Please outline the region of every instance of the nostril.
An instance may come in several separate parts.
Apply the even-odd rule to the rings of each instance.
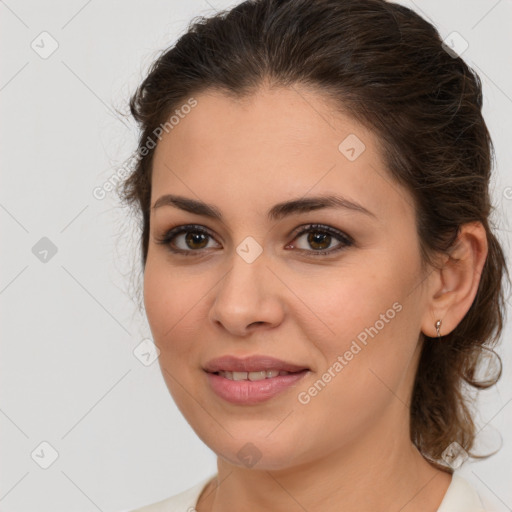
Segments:
[[[264,322],[260,321],[256,321],[258,322],[254,322],[249,325],[249,327],[254,326],[252,325],[264,324]]]

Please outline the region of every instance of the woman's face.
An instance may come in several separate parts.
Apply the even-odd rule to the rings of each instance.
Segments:
[[[356,448],[374,450],[395,435],[408,437],[409,398],[417,363],[420,329],[427,315],[427,300],[411,196],[388,176],[375,135],[349,117],[334,112],[320,95],[296,86],[284,89],[262,90],[241,102],[211,91],[196,96],[193,108],[183,108],[172,129],[163,133],[154,154],[151,206],[150,236],[144,282],[144,301],[163,376],[176,404],[199,437],[223,459],[240,466],[268,469],[285,468]],[[284,363],[256,359],[250,367],[245,359],[252,356],[272,357]],[[167,245],[157,242],[178,226],[190,226],[167,238]],[[230,355],[236,360],[225,360],[214,366],[212,360]],[[183,198],[182,202],[160,199],[170,194]],[[195,203],[208,204],[219,216],[207,215],[208,209]],[[301,371],[274,377],[286,368]],[[252,371],[247,373],[207,373],[213,371]],[[321,198],[337,196],[337,204]]]

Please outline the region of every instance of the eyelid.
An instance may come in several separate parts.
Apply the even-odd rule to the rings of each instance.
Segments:
[[[300,226],[294,230],[290,236],[293,236],[292,242],[305,233],[317,231],[326,233],[339,241],[341,245],[340,246],[322,251],[318,250],[296,249],[300,253],[317,257],[324,256],[327,258],[330,256],[334,256],[341,252],[349,247],[354,246],[355,242],[353,238],[347,234],[331,226],[317,223],[308,223]]]
[[[326,232],[336,237],[340,237],[343,241],[354,244],[354,240],[347,234],[333,227],[327,225],[315,223],[310,223],[308,224],[304,224],[294,229],[290,235],[290,236],[294,236],[294,239],[303,234],[310,231],[315,230]]]
[[[340,252],[348,247],[352,246],[356,243],[353,238],[347,234],[331,226],[317,223],[303,224],[294,229],[288,236],[288,238],[293,236],[292,241],[287,244],[287,246],[304,234],[315,230],[319,232],[324,232],[336,238],[342,245],[336,248],[323,251],[318,251],[303,249],[296,249],[300,253],[316,256],[326,256]],[[193,232],[205,234],[217,242],[216,237],[211,230],[202,225],[196,224],[181,224],[165,231],[163,235],[159,237],[155,237],[156,243],[167,246],[171,253],[185,255],[200,255],[205,249],[191,250],[175,249],[171,247],[171,241],[177,236],[189,232]]]
[[[216,241],[216,238],[210,230],[204,226],[196,224],[181,224],[167,230],[160,236],[155,236],[156,243],[168,246],[171,252],[182,254],[191,253],[198,253],[201,251],[195,251],[191,250],[185,251],[178,249],[170,249],[171,240],[177,236],[184,233],[191,232],[198,232],[204,234],[208,236]]]

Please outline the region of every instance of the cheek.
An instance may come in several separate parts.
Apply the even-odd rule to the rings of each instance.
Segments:
[[[305,298],[306,306],[315,313],[309,320],[301,323],[307,338],[315,345],[325,367],[318,370],[324,371],[334,365],[340,355],[348,362],[343,370],[348,382],[342,383],[364,394],[366,389],[371,389],[377,378],[371,371],[380,376],[393,387],[397,385],[404,374],[415,350],[418,326],[417,312],[412,304],[418,299],[411,291],[418,277],[413,258],[386,257],[382,254],[373,258],[372,264],[362,262],[349,268],[343,268],[336,272],[331,272],[328,279],[323,279],[321,274],[300,281],[301,285],[297,290],[297,296]]]
[[[152,258],[148,257],[144,275],[144,303],[146,315],[153,335],[154,341],[157,345],[161,344],[164,333],[171,327],[170,318],[176,304],[175,295],[176,286],[164,273],[159,270],[160,265],[156,262]]]
[[[155,343],[162,352],[171,348],[180,351],[180,340],[186,335],[183,330],[190,330],[192,324],[199,327],[199,322],[194,320],[201,308],[201,303],[210,288],[204,279],[187,279],[169,264],[156,258],[148,258],[144,276],[144,302],[146,313]],[[189,344],[181,343],[185,346]]]
[[[315,435],[316,429],[321,428],[326,440],[326,451],[333,437],[347,442],[366,425],[374,424],[389,405],[395,403],[397,395],[403,401],[401,385],[408,371],[408,367],[414,353],[415,344],[411,342],[413,333],[408,316],[407,305],[397,299],[405,286],[394,287],[388,278],[380,281],[377,274],[366,274],[346,276],[337,282],[331,281],[322,294],[318,293],[314,303],[322,315],[322,320],[335,332],[320,337],[309,324],[303,328],[309,330],[307,337],[315,346],[321,357],[322,365],[318,367],[314,382],[297,390],[297,395],[302,391],[301,404],[308,400],[308,405],[298,405],[297,410],[303,414],[311,436]]]
[[[163,257],[161,262],[156,258],[148,258],[144,275],[144,301],[147,319],[151,329],[153,340],[160,352],[158,362],[169,392],[183,414],[188,415],[189,409],[193,409],[195,402],[190,400],[190,393],[196,396],[196,374],[190,371],[191,367],[195,366],[197,345],[193,341],[198,339],[201,325],[198,315],[206,314],[202,308],[206,293],[212,287],[206,284],[202,290],[204,279],[186,279],[168,264]]]
[[[352,339],[379,320],[381,314],[392,308],[393,303],[400,292],[389,281],[389,269],[378,272],[369,272],[364,264],[347,268],[323,270],[323,273],[310,274],[308,279],[295,279],[297,296],[302,299],[306,313],[309,309],[311,319],[307,322],[303,322],[303,327],[309,332],[307,338],[316,343],[321,344],[321,352],[333,355],[348,349]],[[385,281],[382,276],[388,276]]]

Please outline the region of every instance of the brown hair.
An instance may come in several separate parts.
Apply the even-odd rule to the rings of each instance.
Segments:
[[[205,89],[215,89],[240,97],[254,93],[264,82],[279,86],[306,85],[325,95],[378,135],[390,175],[410,191],[414,200],[423,265],[435,265],[435,256],[449,252],[462,224],[480,221],[487,232],[488,252],[474,303],[458,326],[440,340],[425,337],[413,391],[410,412],[410,436],[422,455],[440,468],[450,471],[442,456],[444,450],[455,440],[473,457],[482,457],[471,452],[476,434],[467,392],[472,389],[483,389],[495,384],[501,375],[501,358],[492,350],[502,333],[504,314],[502,277],[508,274],[502,249],[490,226],[491,203],[488,190],[493,152],[492,142],[482,115],[482,90],[478,75],[459,57],[445,50],[437,29],[407,7],[379,0],[252,0],[208,18],[197,17],[178,41],[158,57],[130,101],[130,109],[141,130],[135,170],[122,185],[121,198],[141,215],[142,248],[142,268],[147,262],[153,150],[147,151],[148,143],[178,107]],[[493,376],[480,381],[477,373],[489,348],[500,364]]]

